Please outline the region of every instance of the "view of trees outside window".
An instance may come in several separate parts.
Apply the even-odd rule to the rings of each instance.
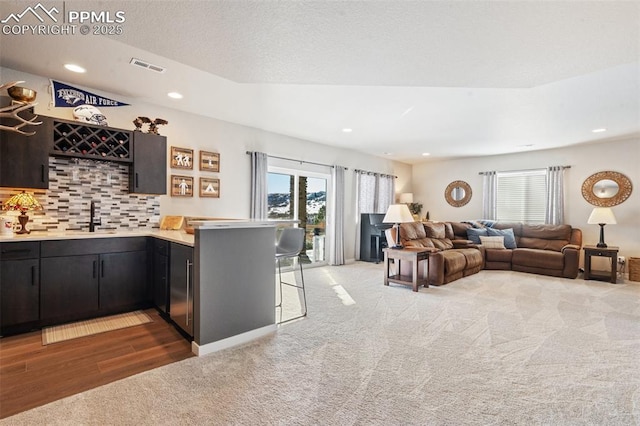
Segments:
[[[299,227],[305,226],[306,231],[306,237],[305,252],[302,257],[310,263],[325,261],[326,199],[327,179],[301,175],[269,172],[268,177],[268,219],[299,219]]]

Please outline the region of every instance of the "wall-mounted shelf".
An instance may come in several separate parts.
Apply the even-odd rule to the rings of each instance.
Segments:
[[[53,119],[53,136],[52,155],[129,163],[133,161],[132,154],[132,132],[127,130],[81,123],[57,119]]]

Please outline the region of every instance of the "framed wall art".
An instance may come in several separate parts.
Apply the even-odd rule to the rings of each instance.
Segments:
[[[216,178],[217,179],[210,178],[206,178],[200,177],[200,197],[220,198],[220,180]]]
[[[171,168],[182,169],[193,169],[193,155],[194,151],[191,149],[175,147],[171,146]]]
[[[200,163],[199,161],[201,171],[218,172],[220,171],[220,154],[211,152],[204,151],[200,151]]]
[[[171,175],[171,196],[184,197],[193,197],[193,190],[194,178],[190,176]]]

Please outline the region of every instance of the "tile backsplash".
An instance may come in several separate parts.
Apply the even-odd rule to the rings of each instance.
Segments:
[[[27,213],[30,218],[27,228],[33,231],[50,231],[87,230],[90,216],[90,203],[94,200],[96,208],[96,217],[101,219],[102,225],[95,227],[99,230],[127,230],[143,228],[159,228],[160,208],[159,196],[134,194],[128,193],[129,181],[129,165],[111,162],[69,158],[49,157],[49,190],[29,190],[43,206],[44,210]],[[4,201],[20,190],[0,187],[0,202]],[[20,229],[16,221],[16,229]]]

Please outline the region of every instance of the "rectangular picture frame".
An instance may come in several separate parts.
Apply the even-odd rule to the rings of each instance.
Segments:
[[[200,177],[200,189],[199,196],[205,198],[220,198],[220,179],[216,178],[208,178]]]
[[[204,151],[200,151],[199,158],[200,159],[199,164],[200,171],[216,172],[216,173],[220,171],[220,154],[212,152]]]
[[[175,175],[171,175],[171,196],[176,197],[193,197],[193,192],[194,178],[190,176]]]
[[[194,150],[192,149],[171,146],[171,168],[180,169],[185,169],[192,170],[193,166]]]

